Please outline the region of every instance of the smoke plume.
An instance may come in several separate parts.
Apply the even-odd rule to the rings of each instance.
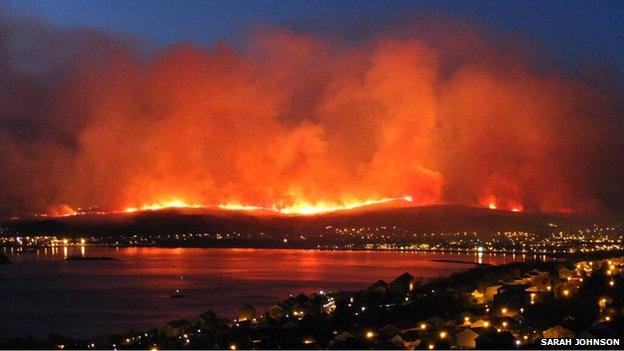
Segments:
[[[111,210],[176,201],[201,205],[234,204],[281,208],[300,204],[337,204],[383,198],[411,196],[414,204],[455,203],[534,211],[611,211],[623,208],[622,86],[616,72],[587,64],[587,68],[563,69],[516,37],[494,39],[478,25],[430,24],[406,25],[400,30],[386,30],[352,41],[271,26],[255,27],[241,49],[224,42],[207,47],[185,42],[151,51],[136,41],[82,28],[60,29],[33,21],[0,19],[0,214],[43,212],[61,214],[90,206]]]

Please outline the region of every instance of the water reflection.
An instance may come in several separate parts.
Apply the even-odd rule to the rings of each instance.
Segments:
[[[172,319],[192,316],[210,309],[225,316],[232,317],[240,306],[250,304],[261,310],[292,294],[328,291],[362,289],[379,279],[390,281],[404,272],[409,272],[418,277],[429,278],[448,275],[475,266],[469,262],[497,264],[526,259],[524,255],[502,255],[488,252],[470,253],[442,253],[399,251],[333,251],[311,250],[165,248],[102,248],[82,245],[45,248],[37,253],[11,252],[15,264],[3,266],[0,288],[0,326],[0,336],[30,333],[44,337],[54,332],[73,333],[67,336],[89,336],[101,332],[121,332],[155,326]],[[98,256],[114,256],[117,261],[63,261],[69,255]],[[172,299],[167,297],[178,288],[184,292],[184,298]]]

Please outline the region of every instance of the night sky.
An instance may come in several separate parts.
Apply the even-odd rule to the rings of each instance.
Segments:
[[[615,63],[621,71],[624,65],[624,6],[624,1],[451,1],[445,0],[427,1],[397,1],[375,0],[351,1],[259,1],[247,0],[217,1],[134,1],[88,0],[73,1],[45,0],[9,0],[4,2],[7,9],[20,16],[41,18],[62,26],[87,26],[114,32],[131,34],[159,45],[167,45],[181,40],[210,44],[219,39],[240,42],[251,25],[259,23],[285,24],[294,27],[313,27],[326,30],[339,26],[360,25],[370,22],[391,22],[406,14],[421,16],[431,14],[466,18],[485,25],[495,32],[517,32],[541,43],[550,50],[564,62],[573,64],[590,60],[605,63]]]

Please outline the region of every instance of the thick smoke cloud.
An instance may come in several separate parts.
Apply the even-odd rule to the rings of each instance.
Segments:
[[[619,80],[601,68],[568,74],[516,39],[493,39],[478,26],[446,23],[407,25],[400,30],[379,31],[357,41],[341,40],[274,27],[257,27],[242,50],[223,42],[207,48],[184,42],[146,54],[142,45],[85,29],[59,30],[40,23],[2,20],[0,26],[0,213],[11,214],[30,212],[67,213],[72,208],[95,206],[105,209],[119,209],[176,200],[205,205],[232,203],[270,207],[309,203],[342,203],[359,200],[412,196],[414,204],[457,203],[543,211],[604,211],[621,209],[623,201],[622,98]]]

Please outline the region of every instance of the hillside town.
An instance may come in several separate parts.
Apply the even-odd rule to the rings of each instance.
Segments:
[[[582,342],[577,348],[595,348],[594,340],[603,340],[600,348],[621,349],[621,338],[624,333],[624,257],[602,257],[595,255],[561,262],[515,263],[502,266],[481,266],[446,277],[424,282],[406,272],[390,282],[378,280],[362,291],[319,291],[310,295],[302,294],[291,296],[261,311],[249,305],[242,306],[234,319],[230,320],[209,311],[193,316],[167,322],[148,330],[85,340],[74,340],[55,335],[44,341],[29,338],[12,339],[0,347],[7,348],[108,349],[316,349],[324,348],[337,349],[524,349],[558,347],[549,341],[559,338],[575,338]]]

